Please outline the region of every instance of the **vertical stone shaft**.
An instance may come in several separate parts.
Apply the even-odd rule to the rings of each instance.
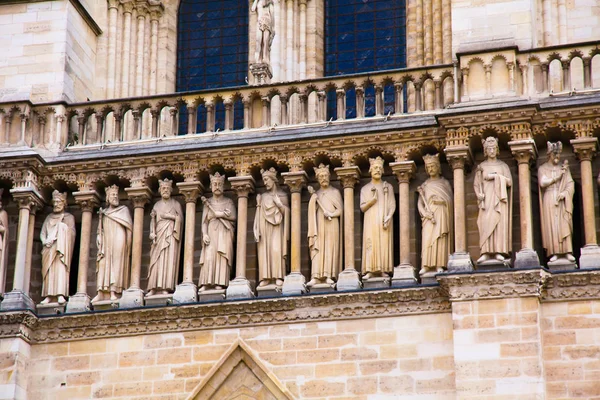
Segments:
[[[229,179],[233,189],[236,191],[238,197],[237,220],[236,262],[236,279],[246,279],[246,264],[247,230],[248,208],[248,197],[250,193],[254,191],[255,180],[250,176],[236,176]]]
[[[124,4],[123,38],[123,46],[122,57],[121,90],[120,97],[128,97],[129,93],[130,61],[131,29],[132,3],[130,2]]]
[[[116,50],[117,37],[117,26],[118,6],[119,4],[117,0],[108,0],[108,57],[107,76],[107,89],[106,93],[107,99],[113,99],[115,96],[116,62],[117,58]]]
[[[434,53],[433,48],[434,44],[433,39],[433,31],[432,2],[435,0],[423,0],[423,27],[424,31],[423,33],[424,51],[425,65],[433,65],[433,57]]]
[[[452,28],[451,5],[451,0],[442,0],[442,26],[443,34],[442,32],[443,40],[443,63],[447,64],[452,63]]]
[[[186,201],[185,235],[184,254],[184,261],[183,282],[189,283],[193,283],[193,273],[194,251],[195,216],[196,208],[196,199],[192,201]]]
[[[464,253],[467,251],[466,236],[467,238],[466,221],[465,188],[464,165],[465,161],[464,158],[456,158],[451,160],[453,169],[454,195],[454,211],[455,233],[455,252],[460,253]]]
[[[301,191],[293,191],[291,194],[291,231],[291,273],[300,273],[301,268],[301,256],[300,252],[301,248]]]
[[[557,12],[558,20],[558,44],[563,44],[567,43],[567,23],[566,0],[558,0]]]
[[[399,188],[399,207],[400,211],[399,215],[400,233],[399,243],[400,253],[400,264],[410,264],[410,234],[409,201],[409,182],[407,178],[400,181]]]
[[[432,20],[433,24],[433,64],[443,64],[443,35],[442,31],[443,27],[443,23],[442,4],[441,5],[442,0],[432,0],[433,2]]]
[[[15,269],[13,281],[13,290],[24,291],[26,269],[27,251],[27,242],[29,234],[29,228],[30,212],[32,205],[25,199],[19,201],[19,220],[17,238],[17,247],[15,265]]]
[[[125,189],[133,204],[134,209],[133,222],[132,255],[131,266],[130,289],[140,289],[141,273],[142,248],[143,238],[144,210],[145,205],[150,199],[152,194],[149,188],[145,186],[136,186]]]
[[[307,24],[307,18],[306,11],[307,3],[306,5],[307,0],[300,0],[299,6],[300,12],[300,35],[299,42],[300,40],[299,59],[299,69],[300,67],[299,76],[300,79],[306,79],[306,38],[307,32],[306,28]]]
[[[520,217],[521,233],[521,249],[533,249],[532,209],[531,198],[530,169],[530,159],[518,159],[519,187],[519,198],[521,218]]]
[[[543,4],[542,5],[542,11],[544,38],[544,46],[548,46],[554,44],[552,40],[552,30],[551,7],[551,0],[542,0]]]
[[[77,293],[87,294],[88,268],[91,232],[92,218],[92,207],[87,207],[82,210],[81,230],[80,237],[80,248],[78,270],[77,289]]]
[[[294,65],[293,61],[294,57],[293,51],[294,51],[294,10],[294,0],[287,0],[287,5],[286,44],[286,77],[289,82],[295,78],[294,71]]]
[[[594,191],[593,186],[593,178],[591,160],[591,156],[581,159],[581,170],[582,190],[583,206],[584,220],[585,242],[586,245],[590,245],[597,244],[596,228],[595,223]]]
[[[145,42],[145,10],[138,9],[137,22],[137,42],[136,59],[135,82],[135,96],[143,96],[143,80],[144,62]]]
[[[159,27],[158,16],[152,16],[151,23],[151,43],[150,66],[151,70],[150,71],[149,94],[153,95],[157,93],[157,79],[158,75],[157,71],[158,67],[158,25]]]
[[[23,292],[29,296],[30,285],[31,271],[31,267],[33,244],[35,225],[35,215],[36,211],[35,207],[32,207],[30,213],[28,224],[27,250],[24,279],[23,286]]]
[[[424,31],[423,8],[423,0],[416,0],[416,45],[417,65],[414,66],[424,66]]]

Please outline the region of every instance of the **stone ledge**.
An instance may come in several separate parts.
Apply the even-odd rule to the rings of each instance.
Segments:
[[[597,299],[600,298],[600,269],[592,270],[579,270],[566,273],[556,273],[551,276],[547,283],[546,289],[543,298],[546,301],[577,300]]]

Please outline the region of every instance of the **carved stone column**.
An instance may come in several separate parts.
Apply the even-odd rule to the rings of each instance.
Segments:
[[[127,97],[130,95],[129,91],[130,81],[131,59],[131,25],[132,13],[134,5],[133,1],[127,0],[122,2],[123,8],[123,34],[122,41],[123,45],[121,57],[122,57],[121,86],[120,97]]]
[[[528,72],[527,74],[528,69],[528,65],[524,64],[525,65],[519,65],[520,71],[521,69],[522,90],[522,95],[525,96],[529,96],[528,79]]]
[[[108,55],[107,78],[107,99],[113,99],[115,96],[116,64],[117,57],[116,50],[117,28],[117,24],[119,0],[108,0],[108,50],[107,48]]]
[[[396,115],[405,113],[404,112],[404,105],[403,88],[403,84],[402,82],[398,82],[394,84],[395,92],[395,108],[394,110]]]
[[[246,276],[246,257],[247,235],[248,203],[248,198],[249,194],[254,192],[255,184],[255,179],[251,176],[236,176],[228,179],[234,191],[236,191],[238,198],[237,238],[236,245],[236,278],[230,282],[225,295],[227,299],[239,299],[254,298],[254,293],[252,287]]]
[[[415,284],[417,281],[415,275],[415,268],[410,262],[410,234],[411,230],[410,221],[410,211],[409,207],[410,201],[409,182],[416,170],[416,166],[414,161],[404,161],[400,162],[389,163],[398,180],[399,184],[399,223],[400,233],[399,238],[400,260],[399,265],[394,268],[394,274],[392,280],[392,287],[401,287]]]
[[[338,88],[337,90],[336,88],[337,106],[337,120],[345,120],[346,118],[346,94],[344,89],[342,88]]]
[[[30,294],[31,265],[32,259],[33,245],[35,226],[35,217],[38,207],[31,207],[30,214],[28,229],[27,246],[26,266],[25,270],[24,279],[23,290],[26,295]]]
[[[11,292],[5,293],[4,298],[0,304],[0,311],[26,309],[35,310],[35,306],[28,294],[25,285],[26,281],[27,245],[29,234],[30,218],[34,218],[33,209],[43,207],[42,195],[35,188],[17,188],[10,190],[13,198],[19,206],[19,220],[17,236],[17,246],[13,284],[13,288]]]
[[[484,65],[485,75],[485,79],[486,95],[489,96],[493,93],[491,93],[492,73],[492,65],[490,64],[486,64]]]
[[[77,291],[75,295],[70,297],[66,307],[66,313],[90,311],[90,298],[87,292],[89,256],[92,222],[92,216],[94,208],[98,207],[99,203],[99,195],[95,190],[90,191],[84,191],[74,192],[73,195],[76,201],[80,206],[82,211],[79,258],[78,268]]]
[[[336,287],[338,291],[344,291],[359,290],[362,286],[359,273],[355,267],[355,260],[354,253],[355,249],[354,238],[354,216],[355,212],[354,195],[354,188],[360,179],[360,169],[356,166],[344,167],[335,168],[335,171],[342,184],[344,191],[344,270],[339,275]]]
[[[301,192],[308,179],[306,172],[301,171],[299,172],[290,172],[281,174],[286,185],[290,188],[291,196],[291,255],[290,260],[291,272],[285,278],[282,290],[283,295],[294,295],[306,293],[305,278],[301,272]]]
[[[463,68],[461,69],[462,77],[462,101],[468,101],[469,99],[468,82],[469,68]]]
[[[592,73],[591,64],[591,57],[583,57],[584,82],[584,89],[590,89],[592,86],[592,76],[591,71]]]
[[[468,146],[450,146],[444,150],[447,158],[453,169],[453,178],[454,206],[455,252],[449,257],[448,266],[448,272],[472,272],[474,269],[471,257],[468,251],[467,240],[466,213],[465,186],[465,166],[472,163],[473,158]]]
[[[119,308],[125,308],[139,307],[144,305],[144,291],[140,288],[141,274],[142,244],[143,240],[144,207],[152,197],[152,193],[147,186],[137,186],[124,189],[132,202],[134,207],[133,224],[132,253],[130,284],[130,288],[124,291],[119,302]]]
[[[580,269],[600,268],[600,248],[597,243],[596,227],[595,220],[595,207],[592,168],[591,162],[596,152],[598,144],[598,139],[594,137],[582,137],[582,138],[570,140],[574,151],[580,160],[583,209],[583,221],[585,237],[585,244],[581,251],[579,263]]]
[[[194,283],[193,278],[195,229],[197,200],[204,190],[203,184],[195,180],[176,183],[180,193],[184,196],[186,205],[185,210],[185,235],[183,261],[183,278],[181,283],[177,285],[176,289],[173,295],[173,300],[174,304],[181,304],[197,302],[197,287]]]
[[[562,91],[570,91],[571,89],[570,65],[570,60],[561,60],[563,83]]]
[[[137,14],[137,48],[135,52],[136,56],[135,65],[135,96],[142,96],[143,94],[144,57],[145,47],[147,45],[145,42],[145,35],[146,15],[148,12],[147,4],[141,2],[136,4]]]
[[[164,10],[163,5],[159,3],[150,6],[150,40],[151,44],[150,53],[150,71],[149,94],[153,95],[157,93],[158,64],[158,47],[159,25],[159,20]]]
[[[520,215],[521,248],[516,254],[514,265],[515,268],[541,268],[538,254],[533,248],[533,222],[531,198],[531,189],[530,164],[536,160],[537,156],[537,150],[533,139],[520,140],[510,141],[508,144],[518,164],[519,195]]]

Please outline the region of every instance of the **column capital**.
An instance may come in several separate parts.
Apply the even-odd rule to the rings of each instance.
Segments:
[[[391,163],[389,164],[397,178],[399,183],[408,183],[416,170],[416,165],[414,161],[404,161]]]
[[[22,188],[12,189],[11,188],[10,192],[14,200],[18,205],[20,209],[28,209],[31,213],[35,213],[37,208],[42,208],[44,205],[43,197],[39,192],[30,188],[21,189]]]
[[[108,0],[108,9],[118,9],[120,2],[119,0]]]
[[[135,187],[124,188],[130,200],[132,201],[134,208],[143,208],[149,201],[152,197],[152,192],[147,186]]]
[[[348,167],[340,167],[333,169],[342,183],[343,188],[354,188],[357,183],[359,182],[360,178],[360,170],[358,166],[352,166]]]
[[[583,138],[574,139],[570,141],[571,145],[573,146],[573,150],[580,160],[581,161],[591,161],[596,153],[598,145],[598,139],[595,137],[581,137]]]
[[[284,182],[290,189],[291,193],[300,193],[303,187],[309,179],[305,171],[300,171],[298,172],[289,172],[281,174],[284,180]]]
[[[158,21],[164,12],[164,7],[161,2],[157,4],[152,4],[149,6],[150,20],[153,21]]]
[[[77,204],[81,207],[82,211],[92,212],[94,208],[98,207],[100,203],[100,199],[99,194],[94,189],[90,191],[83,191],[73,192],[73,196]]]
[[[535,143],[533,139],[525,139],[523,140],[517,140],[508,142],[508,144],[514,157],[519,164],[528,164],[531,162],[536,160],[538,154],[537,149]]]
[[[467,165],[472,165],[473,161],[473,157],[469,147],[465,145],[463,146],[459,146],[445,147],[444,152],[448,161],[452,167],[453,170],[460,169],[464,170]]]
[[[251,176],[236,176],[228,179],[233,189],[237,193],[238,198],[242,197],[248,197],[250,193],[253,193],[255,189],[255,179]]]
[[[204,187],[202,183],[198,181],[187,181],[185,182],[180,182],[176,183],[177,188],[178,186],[179,191],[184,197],[186,203],[195,203],[204,190]]]
[[[134,1],[130,0],[121,0],[121,3],[123,7],[123,12],[131,14],[134,8]]]

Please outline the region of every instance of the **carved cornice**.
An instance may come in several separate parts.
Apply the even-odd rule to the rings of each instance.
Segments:
[[[600,298],[600,270],[595,270],[583,271],[584,270],[573,273],[563,274],[555,274],[548,280],[546,292],[544,294],[544,299],[548,301],[572,300],[596,299]]]
[[[487,299],[513,297],[541,297],[550,276],[549,273],[541,269],[533,270],[519,270],[483,273],[467,274],[444,274],[436,276],[442,289],[447,295],[451,301],[461,301]]]

